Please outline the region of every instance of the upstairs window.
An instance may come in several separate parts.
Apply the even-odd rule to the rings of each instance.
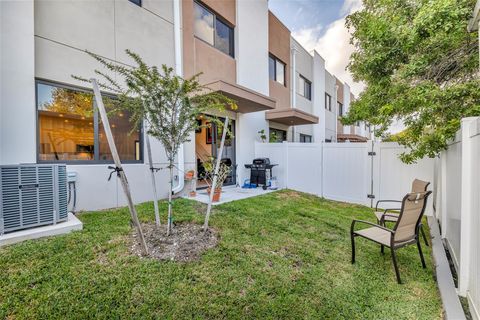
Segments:
[[[327,93],[325,93],[325,109],[331,111],[332,109],[332,100],[331,96]]]
[[[337,102],[338,112],[338,114],[340,117],[343,116],[343,104],[339,102]]]
[[[285,86],[286,85],[285,80],[285,69],[286,65],[280,60],[271,54],[269,57],[269,75],[270,79],[279,83]]]
[[[59,162],[112,163],[112,158],[103,127],[98,112],[94,107],[94,101],[92,92],[67,86],[37,81],[36,87],[37,95],[38,125],[38,162]],[[106,110],[112,112],[109,116],[110,125],[121,160],[127,162],[137,162],[142,160],[141,153],[141,129],[135,129],[129,120],[130,116],[126,111],[113,112],[118,101],[114,96],[108,96],[104,95],[103,99]]]
[[[299,89],[299,94],[309,100],[311,100],[311,82],[301,75],[299,75],[299,86],[298,91]]]
[[[130,2],[135,4],[141,7],[142,5],[142,0],[129,0]]]
[[[224,21],[198,2],[194,2],[194,32],[195,36],[228,55],[234,58],[234,35],[233,28]]]

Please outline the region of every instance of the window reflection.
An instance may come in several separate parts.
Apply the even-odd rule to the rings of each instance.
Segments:
[[[203,7],[197,3],[194,3],[194,32],[196,36],[210,44],[214,46],[214,27],[213,22],[214,18],[213,14],[208,11]]]
[[[139,160],[140,154],[139,142],[140,140],[140,130],[132,130],[132,126],[129,119],[131,114],[127,111],[118,111],[117,100],[104,96],[103,101],[108,113],[109,122],[114,140],[116,145],[119,156],[122,160]],[[106,136],[103,124],[99,125],[99,160],[113,160]]]
[[[216,19],[215,40],[215,47],[227,54],[233,56],[233,30],[225,24],[218,19]]]
[[[113,161],[102,124],[95,120],[98,116],[94,106],[93,96],[90,92],[41,82],[37,82],[38,136],[38,161]],[[122,161],[141,161],[141,134],[140,129],[133,130],[129,112],[123,111],[114,111],[120,109],[115,104],[119,102],[112,97],[102,96],[106,108],[109,113],[109,120],[116,147]]]
[[[89,93],[78,91],[42,84],[38,84],[37,90],[39,115],[39,160],[53,161],[57,160],[61,161],[70,160],[90,160],[94,159],[94,139],[93,102],[92,95]]]

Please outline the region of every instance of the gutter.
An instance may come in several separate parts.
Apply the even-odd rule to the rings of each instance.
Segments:
[[[180,1],[173,1],[174,17],[174,38],[175,60],[175,71],[178,76],[183,76],[182,61],[182,50],[181,43],[182,39],[181,20],[181,12]],[[178,179],[178,185],[171,190],[174,195],[184,189],[184,181],[183,176],[185,169],[184,148],[184,144],[179,146],[178,155],[178,172],[179,170]]]

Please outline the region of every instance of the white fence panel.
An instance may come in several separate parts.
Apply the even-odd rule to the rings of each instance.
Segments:
[[[462,181],[462,141],[460,139],[449,145],[449,148],[441,155],[446,158],[444,162],[446,167],[444,171],[445,177],[445,184],[441,188],[445,188],[444,193],[446,197],[444,204],[445,215],[444,213],[445,220],[442,224],[442,230],[448,246],[449,246],[453,260],[458,271],[460,255],[460,238],[461,216],[461,203]]]
[[[371,163],[368,154],[371,144],[370,142],[367,143],[325,143],[323,153],[323,194],[325,198],[342,201],[367,205],[370,205],[370,200],[366,197],[371,192],[370,188],[371,180]]]
[[[287,143],[263,143],[255,142],[255,158],[269,158],[272,164],[278,164],[273,169],[273,174],[277,179],[277,184],[279,188],[286,188],[287,184],[287,165],[288,161],[287,156]]]
[[[321,171],[322,171],[322,144],[304,143],[287,143],[287,150],[288,177],[287,186],[288,188],[317,195],[321,195],[322,191],[321,187],[322,183]]]
[[[433,190],[434,170],[434,159],[426,158],[418,161],[414,164],[405,164],[399,159],[399,155],[407,150],[396,143],[383,142],[374,144],[374,150],[376,154],[374,157],[374,177],[373,175],[375,201],[382,199],[396,200],[400,200],[411,190],[412,180],[418,179],[430,182],[429,190]],[[426,214],[433,215],[433,197],[429,198]]]
[[[470,272],[467,295],[472,313],[476,319],[480,319],[480,231],[479,233],[480,225],[480,166],[478,162],[480,158],[480,119],[477,118],[475,122],[471,124],[470,131],[470,138],[472,143],[471,148],[471,157],[473,161],[471,176],[472,176],[472,182],[471,186],[472,190],[472,202],[470,228],[470,263],[469,274]]]

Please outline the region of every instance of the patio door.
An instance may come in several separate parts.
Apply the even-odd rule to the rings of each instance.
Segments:
[[[221,161],[230,167],[230,171],[224,184],[225,186],[232,185],[236,185],[236,170],[235,139],[234,135],[235,131],[235,120],[230,119],[224,147],[222,154],[220,155]],[[214,158],[218,158],[219,156],[221,140],[223,132],[223,128],[217,127],[214,123],[214,130],[213,128],[214,135],[212,145],[212,154]],[[220,118],[222,124],[225,120],[224,118]]]

